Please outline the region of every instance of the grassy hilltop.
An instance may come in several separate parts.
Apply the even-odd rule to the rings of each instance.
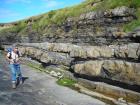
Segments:
[[[22,33],[22,34],[26,33],[27,27],[29,25],[28,22],[31,21],[32,23],[31,28],[32,26],[32,30],[37,30],[35,31],[40,32],[50,25],[55,24],[60,25],[69,17],[76,17],[83,13],[90,12],[90,11],[103,10],[113,9],[113,8],[121,6],[126,6],[131,8],[135,8],[136,10],[136,16],[137,16],[136,20],[133,21],[129,23],[124,25],[123,27],[124,31],[130,31],[139,26],[140,24],[140,0],[85,0],[85,1],[78,5],[57,10],[53,10],[47,13],[42,14],[38,16],[35,16],[31,17],[28,19],[23,20],[11,23],[8,24],[13,24],[15,25],[11,26],[4,28],[0,28],[0,33],[10,32],[15,33]]]

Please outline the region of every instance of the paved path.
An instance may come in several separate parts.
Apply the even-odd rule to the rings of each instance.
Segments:
[[[21,66],[22,69],[21,69],[24,76],[25,77],[27,77],[23,85],[19,85],[16,90],[11,88],[10,73],[9,69],[2,55],[0,55],[0,105],[105,105],[105,103],[99,100],[77,92],[66,87],[60,86],[56,84],[56,79],[44,73],[39,72],[34,70],[31,68],[24,65]]]

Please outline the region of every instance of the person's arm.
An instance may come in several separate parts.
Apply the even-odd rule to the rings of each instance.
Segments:
[[[12,59],[9,59],[10,55],[10,53],[7,53],[6,58],[7,61],[9,62],[13,62]]]

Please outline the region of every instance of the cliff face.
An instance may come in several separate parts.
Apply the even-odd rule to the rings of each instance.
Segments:
[[[23,23],[19,23],[11,24],[16,27],[14,27],[7,31],[2,32],[0,33],[1,37],[1,42],[5,42],[7,41],[12,43],[17,42],[47,42],[69,43],[80,43],[96,45],[101,45],[105,44],[108,45],[116,43],[116,44],[121,43],[135,42],[137,38],[130,35],[124,31],[124,25],[136,20],[137,20],[136,11],[134,8],[129,8],[125,6],[121,6],[123,7],[118,7],[114,9],[104,10],[100,10],[86,13],[79,15],[81,16],[68,18],[67,17],[66,21],[61,24],[62,25],[52,24],[47,26],[42,29],[33,29],[33,27],[36,22],[35,20],[27,20]],[[20,28],[24,27],[23,24],[25,24],[25,22],[27,26],[24,29],[20,30]]]
[[[57,42],[81,43],[86,43],[95,45],[110,44],[117,42],[116,39],[121,40],[118,42],[125,42],[132,41],[128,39],[132,36],[130,36],[123,31],[122,28],[123,24],[129,23],[130,22],[135,19],[134,10],[126,7],[119,7],[111,10],[105,11],[88,12],[90,13],[83,14],[79,17],[72,18],[68,18],[66,22],[63,25],[59,26],[51,26],[45,30],[49,30],[51,34],[50,34],[47,32],[46,34],[45,41],[52,42]],[[123,40],[125,37],[129,37],[124,40]]]

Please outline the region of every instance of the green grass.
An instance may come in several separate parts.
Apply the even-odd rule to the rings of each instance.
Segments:
[[[65,77],[66,78],[62,78],[57,81],[57,84],[62,86],[71,87],[69,88],[74,88],[74,84],[77,82],[73,80]]]
[[[56,71],[56,73],[59,73],[57,72],[62,73],[63,70],[59,70],[54,68],[45,67],[41,64],[35,63],[31,61],[27,61],[23,59],[22,62],[23,64],[28,66],[38,71],[43,72],[49,74],[53,71]]]
[[[111,9],[115,8],[119,6],[126,6],[132,8],[138,8],[140,5],[140,1],[138,0],[103,0],[102,2],[98,7],[98,9],[102,9],[100,8],[107,9]]]
[[[140,26],[140,8],[138,9],[137,10],[136,15],[137,19],[129,23],[124,25],[123,28],[125,32],[129,32],[135,29],[135,28]]]
[[[33,26],[37,28],[38,27],[43,27],[43,28],[49,25],[54,24],[60,25],[61,24],[69,17],[75,17],[80,15],[80,14],[88,12],[93,10],[95,7],[93,7],[89,4],[92,2],[98,1],[96,0],[86,0],[88,1],[84,2],[81,4],[75,6],[69,7],[62,9],[57,10],[53,10],[47,13],[42,15],[42,18],[32,25],[35,25]]]
[[[75,89],[74,84],[77,83],[77,82],[71,79],[64,77],[57,80],[57,82],[58,85],[69,87],[73,89]],[[51,70],[45,68],[41,65],[40,64],[36,64],[29,62],[24,61],[26,62],[22,63],[28,66],[37,70],[38,71],[45,72],[45,74],[47,70],[48,71],[50,72]]]
[[[137,27],[140,26],[140,0],[105,0],[96,8],[99,9],[105,9],[103,10],[107,9],[111,9],[115,8],[119,6],[126,6],[131,8],[135,8],[136,10],[136,18],[138,19],[136,19],[131,22],[127,24],[123,25],[123,29],[125,32],[129,32],[133,30]]]
[[[129,23],[124,25],[123,28],[126,32],[130,31],[134,29],[140,25],[140,18],[139,14],[140,14],[139,10],[140,4],[140,0],[100,0],[102,2],[99,2],[99,0],[86,0],[85,1],[78,5],[73,6],[57,10],[53,10],[47,13],[42,14],[38,16],[34,16],[28,19],[23,19],[25,20],[18,21],[16,26],[4,29],[1,29],[0,32],[1,33],[13,32],[18,33],[27,34],[27,25],[28,27],[27,21],[32,20],[30,21],[34,21],[33,22],[31,26],[32,26],[32,30],[40,33],[40,32],[44,31],[45,28],[48,27],[53,24],[57,25],[61,25],[63,23],[68,19],[66,18],[72,17],[77,17],[84,13],[92,11],[100,10],[104,10],[111,9],[121,6],[126,6],[131,8],[135,8],[136,9],[136,13],[137,19]],[[95,2],[98,5],[94,5]],[[75,19],[77,18],[73,18]]]
[[[43,29],[43,28],[52,24],[55,24],[60,25],[65,22],[68,17],[76,17],[83,13],[84,13],[88,12],[102,9],[104,10],[111,9],[115,8],[119,6],[126,6],[131,8],[135,8],[137,10],[137,14],[136,15],[140,14],[138,12],[139,10],[138,9],[140,6],[140,0],[102,0],[102,2],[101,3],[97,3],[99,4],[95,6],[91,5],[95,3],[100,0],[87,0],[82,3],[78,5],[62,9],[58,10],[54,10],[47,13],[43,15],[43,17],[35,23],[33,25],[35,28],[36,29],[38,28]],[[139,26],[140,22],[140,17],[138,16],[137,15],[138,19],[131,22],[132,23],[127,24],[123,27],[125,31],[130,31],[138,26]]]
[[[8,28],[3,28],[5,29],[0,30],[0,36],[3,35],[8,35],[10,33],[16,33],[16,34],[21,32],[27,27],[27,23],[26,25],[25,21],[21,21],[19,22],[18,22],[16,26],[12,26]]]
[[[26,64],[26,65],[39,71],[45,72],[46,70],[42,65],[38,64],[36,64],[29,62],[26,63],[25,61],[24,64]]]

